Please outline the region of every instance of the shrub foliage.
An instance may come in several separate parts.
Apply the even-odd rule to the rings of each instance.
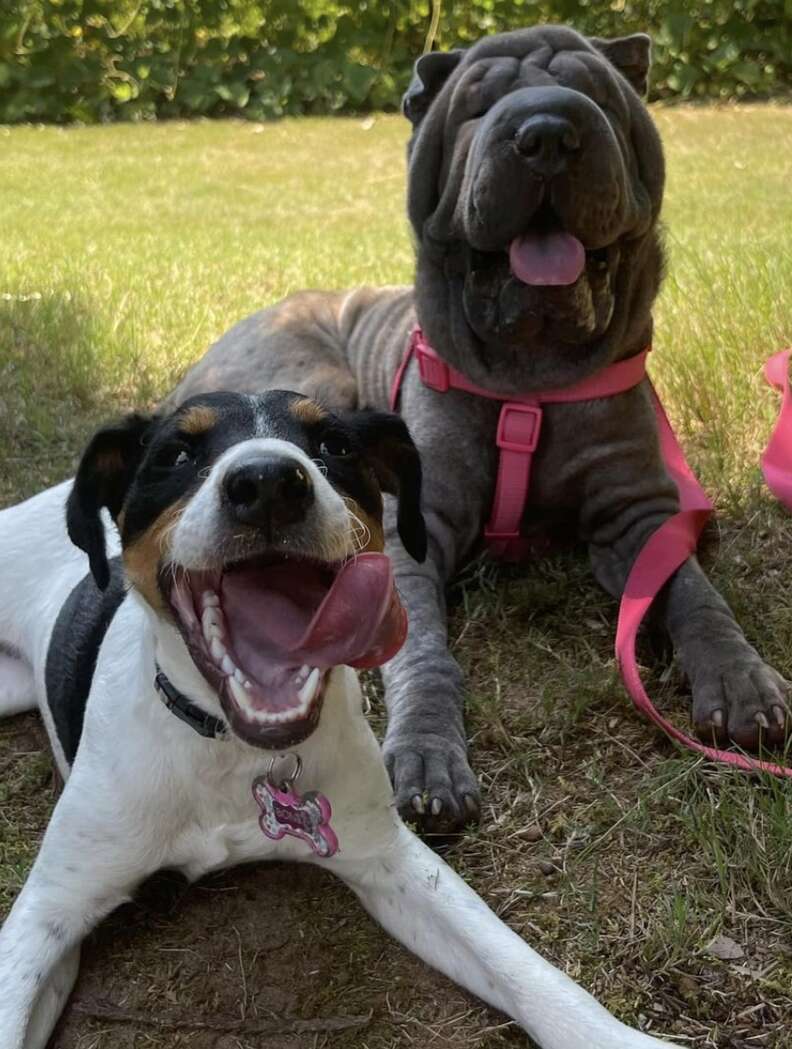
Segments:
[[[656,43],[652,90],[653,98],[742,98],[787,93],[792,85],[792,0],[468,0],[464,3],[438,0],[93,0],[5,0],[0,5],[0,121],[92,121],[202,115],[241,115],[258,120],[292,114],[396,108],[415,58],[431,40],[438,47],[465,46],[485,33],[543,22],[566,22],[591,35],[618,35],[637,30],[650,31]]]

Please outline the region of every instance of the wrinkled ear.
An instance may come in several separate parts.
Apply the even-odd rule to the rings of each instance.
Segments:
[[[101,510],[106,507],[115,521],[118,517],[131,482],[145,451],[144,440],[154,420],[138,414],[131,414],[119,423],[99,430],[92,438],[81,459],[66,509],[67,530],[71,541],[88,555],[91,572],[98,587],[104,590],[110,580]]]
[[[464,52],[460,49],[447,52],[429,52],[423,55],[415,62],[412,80],[402,100],[402,111],[414,127],[423,119],[432,102],[449,76],[458,65]]]
[[[606,57],[625,77],[641,97],[646,96],[648,85],[648,76],[651,63],[651,39],[647,34],[638,33],[628,36],[614,39],[590,38],[590,43]]]
[[[422,562],[426,557],[427,541],[425,524],[421,509],[421,486],[422,474],[419,454],[403,420],[397,414],[376,412],[357,412],[347,419],[359,437],[365,458],[371,465],[382,490],[398,497],[397,526],[400,538],[407,552],[417,561]]]

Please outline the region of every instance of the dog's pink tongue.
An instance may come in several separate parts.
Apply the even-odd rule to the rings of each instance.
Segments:
[[[524,284],[536,286],[564,286],[574,284],[582,274],[585,264],[585,250],[581,242],[571,234],[563,232],[527,234],[512,240],[509,251],[509,257],[512,274]]]
[[[405,641],[408,621],[395,588],[390,560],[381,553],[363,553],[344,565],[331,581],[321,568],[307,564],[291,563],[235,572],[223,578],[222,601],[233,648],[248,674],[265,676],[266,669],[261,661],[273,660],[290,665],[304,664],[324,668],[345,664],[360,667],[378,666],[392,658]]]
[[[298,649],[305,661],[316,665],[321,662],[331,666],[344,663],[356,667],[378,667],[393,657],[403,644],[407,633],[407,617],[394,585],[391,561],[382,553],[365,553],[344,565],[300,641]]]

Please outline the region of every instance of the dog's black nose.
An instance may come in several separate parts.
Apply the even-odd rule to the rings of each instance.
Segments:
[[[229,470],[223,482],[226,498],[234,518],[243,524],[265,528],[294,524],[302,520],[314,497],[313,487],[307,471],[303,465],[295,459],[283,456],[267,455],[244,463]]]
[[[563,117],[545,113],[541,113],[530,117],[516,130],[515,143],[517,149],[524,157],[528,165],[536,174],[547,177],[556,174],[565,168],[570,155],[580,148],[580,137],[575,125]]]

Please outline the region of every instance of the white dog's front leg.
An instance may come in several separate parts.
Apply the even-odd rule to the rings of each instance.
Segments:
[[[0,930],[0,1044],[3,1049],[44,1049],[77,976],[80,942],[99,921],[127,898],[140,881],[158,866],[140,828],[130,826],[129,816],[118,810],[119,801],[110,784],[76,782],[73,773],[54,812],[37,859],[26,883]]]
[[[331,866],[357,894],[366,909],[396,938],[421,958],[518,1022],[543,1049],[671,1049],[671,1045],[621,1024],[589,994],[533,950],[488,908],[484,901],[458,877],[452,869],[403,825],[394,843],[385,853],[360,861],[340,860]]]

